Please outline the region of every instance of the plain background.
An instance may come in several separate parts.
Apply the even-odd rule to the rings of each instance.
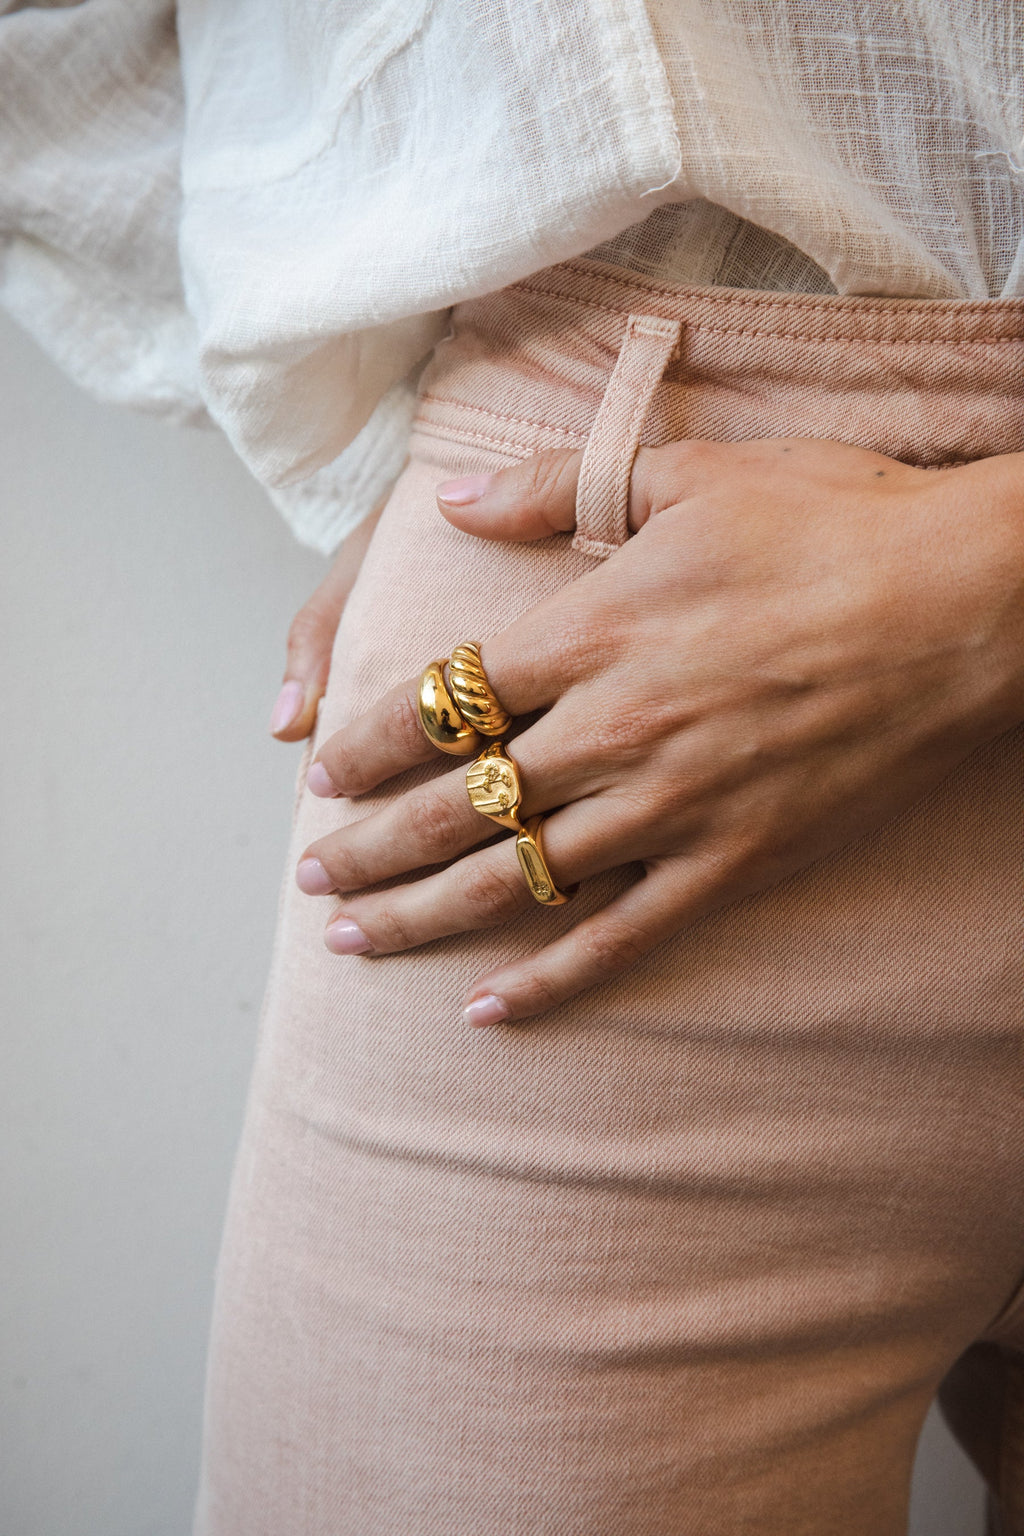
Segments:
[[[4,1025],[0,1107],[0,1352],[0,1536],[188,1536],[197,1466],[204,1350],[218,1237],[269,952],[298,751],[270,741],[266,720],[279,682],[288,620],[319,579],[325,562],[296,545],[265,497],[214,432],[181,431],[92,402],[71,386],[18,330],[0,318],[0,496],[3,514],[0,614],[4,682],[0,782],[4,822],[0,968]],[[982,1497],[978,1480],[933,1414],[924,1434],[915,1487],[912,1536],[981,1536]]]

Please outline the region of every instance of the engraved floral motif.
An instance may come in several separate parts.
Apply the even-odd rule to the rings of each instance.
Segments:
[[[520,799],[520,789],[514,766],[509,760],[480,758],[467,771],[467,783],[470,799],[475,808],[488,815],[506,815],[513,812]]]

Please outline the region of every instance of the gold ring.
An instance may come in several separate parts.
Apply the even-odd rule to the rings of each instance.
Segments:
[[[472,642],[463,642],[455,647],[448,662],[450,688],[460,714],[470,726],[485,736],[501,736],[511,723],[511,718],[490,687],[479,653],[479,644]]]
[[[445,753],[460,756],[466,756],[478,750],[480,738],[473,726],[467,723],[452,698],[444,679],[444,660],[437,660],[429,664],[421,675],[417,700],[420,724],[429,741]]]
[[[466,775],[467,794],[474,809],[484,816],[504,827],[518,831],[520,827],[517,812],[522,799],[522,792],[516,762],[506,754],[502,742],[491,743],[467,768]]]
[[[530,818],[520,829],[516,841],[516,851],[520,865],[531,893],[538,903],[546,905],[558,905],[566,903],[574,892],[567,894],[559,890],[554,883],[544,855],[542,844],[542,825],[545,817],[538,815]]]

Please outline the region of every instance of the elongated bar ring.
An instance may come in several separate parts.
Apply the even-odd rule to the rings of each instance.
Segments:
[[[521,830],[517,812],[522,799],[522,793],[517,764],[506,754],[502,743],[496,742],[490,744],[467,768],[466,777],[467,792],[472,806],[481,814],[499,825],[517,831]]]
[[[512,718],[499,701],[488,681],[480,656],[478,643],[465,641],[455,647],[448,662],[450,689],[461,716],[472,727],[484,736],[498,737],[506,731]]]
[[[429,741],[443,752],[457,756],[467,756],[479,750],[480,737],[472,725],[468,724],[451,696],[444,678],[444,660],[435,660],[426,667],[420,678],[417,700],[420,724]]]
[[[516,851],[522,871],[532,895],[537,902],[546,905],[561,905],[570,900],[574,891],[566,893],[558,889],[553,880],[544,855],[542,844],[542,826],[545,819],[541,814],[532,817],[520,828],[516,841]]]

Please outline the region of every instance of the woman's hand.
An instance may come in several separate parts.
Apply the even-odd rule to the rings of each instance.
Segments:
[[[1024,455],[1005,456],[942,472],[918,470],[857,447],[803,438],[727,444],[688,441],[640,452],[633,472],[630,517],[635,536],[603,564],[486,640],[481,652],[492,686],[514,717],[542,711],[513,741],[525,791],[520,817],[548,811],[544,846],[555,881],[563,888],[617,866],[635,865],[638,877],[623,894],[542,949],[479,979],[468,999],[467,1018],[475,1024],[533,1016],[627,968],[646,951],[722,905],[763,889],[878,825],[920,797],[975,747],[1024,718]],[[468,804],[464,764],[309,847],[299,865],[298,884],[311,894],[342,893],[344,906],[327,927],[327,946],[341,953],[395,952],[445,935],[505,923],[532,905],[509,836],[493,841],[494,827]],[[572,529],[579,454],[553,451],[496,475],[442,486],[440,507],[450,522],[481,537],[529,540]],[[433,754],[417,726],[416,680],[410,679],[324,744],[309,780],[314,793],[357,795]],[[381,893],[364,887],[448,860],[449,867]]]
[[[352,531],[339,547],[327,576],[295,616],[290,628],[287,643],[287,660],[283,683],[271,714],[270,731],[279,740],[292,742],[307,737],[315,725],[318,705],[326,686],[333,644],[343,610],[382,510],[378,508]]]

